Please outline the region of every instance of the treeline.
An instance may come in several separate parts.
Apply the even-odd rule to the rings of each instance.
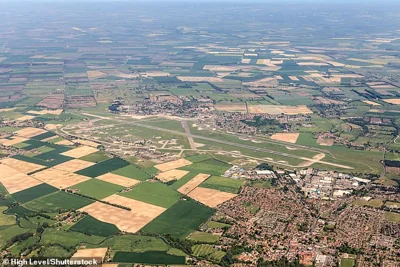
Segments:
[[[385,166],[389,167],[393,167],[400,168],[400,161],[390,160],[385,160],[384,162]]]

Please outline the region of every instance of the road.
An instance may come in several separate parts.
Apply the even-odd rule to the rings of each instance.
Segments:
[[[196,150],[197,150],[197,148],[191,133],[187,122],[185,119],[185,121],[181,121],[182,126],[184,129],[188,139],[191,149]]]

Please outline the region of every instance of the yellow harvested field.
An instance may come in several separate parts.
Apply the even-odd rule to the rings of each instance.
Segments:
[[[235,197],[237,195],[235,194],[229,193],[216,190],[212,189],[206,188],[197,187],[192,191],[188,194],[188,196],[210,207],[214,208],[218,206],[218,205]]]
[[[109,76],[105,73],[100,71],[94,70],[90,70],[92,71],[87,71],[88,78],[91,79],[95,79],[104,77]]]
[[[246,104],[244,103],[242,104],[219,104],[215,105],[215,109],[219,111],[236,112],[245,112],[247,111]]]
[[[16,121],[24,121],[31,120],[35,118],[35,116],[28,115],[24,115],[24,116],[17,118]]]
[[[68,140],[64,140],[54,143],[58,145],[70,146],[74,144],[74,143]]]
[[[300,66],[328,66],[330,65],[324,62],[298,62],[297,64]]]
[[[245,82],[242,84],[248,86],[253,87],[274,87],[279,85],[278,79],[277,79],[274,77],[267,77],[256,81],[250,82]]]
[[[215,77],[202,77],[184,76],[178,76],[177,78],[182,81],[185,82],[209,82],[211,83],[216,82],[220,83],[225,81],[221,78]]]
[[[83,258],[90,259],[94,258],[103,260],[107,252],[108,248],[96,248],[94,249],[80,249],[70,258],[73,259],[78,259]],[[102,266],[104,266],[103,264]]]
[[[26,141],[30,139],[22,137],[17,136],[13,136],[13,137],[10,138],[12,139],[0,139],[0,143],[4,146],[10,146]]]
[[[84,145],[96,148],[100,145],[99,144],[95,142],[87,140],[79,139],[73,140],[74,143],[78,143]]]
[[[116,225],[119,229],[126,232],[135,233],[167,209],[160,207],[117,195],[112,195],[102,200],[113,204],[117,204],[122,206],[131,208],[131,211],[119,208],[99,202],[93,203],[79,210],[86,212],[97,219],[101,221]]]
[[[184,185],[177,190],[178,191],[181,193],[186,195],[187,194],[193,190],[203,182],[211,175],[207,174],[203,174],[201,173],[197,175],[192,179]]]
[[[55,110],[42,110],[38,111],[34,110],[28,111],[28,113],[38,115],[47,115],[45,114],[60,115],[63,111],[63,109],[59,109]]]
[[[289,78],[293,81],[299,81],[299,79],[295,76],[289,76]]]
[[[163,182],[167,182],[175,180],[178,180],[184,176],[188,173],[189,173],[189,171],[179,170],[174,169],[172,170],[168,170],[170,171],[163,172],[157,175],[156,177]]]
[[[75,159],[68,161],[55,166],[52,168],[69,172],[75,172],[86,168],[91,166],[95,164],[95,163],[82,160],[78,159]]]
[[[110,173],[109,173],[96,177],[96,179],[101,180],[107,182],[125,187],[130,187],[135,185],[140,182],[140,181],[122,176],[116,174]]]
[[[400,99],[398,98],[396,99],[385,99],[384,101],[391,104],[400,105]]]
[[[58,128],[62,126],[62,124],[46,124],[45,127],[45,129],[49,130],[53,130]]]
[[[247,58],[243,58],[241,61],[242,64],[249,64],[251,60],[252,59]]]
[[[12,194],[38,185],[43,183],[42,182],[27,175],[21,172],[6,165],[2,164],[0,164],[0,182],[7,190],[10,194]]]
[[[367,100],[363,100],[365,101],[361,101],[363,102],[370,105],[375,106],[380,106],[380,104],[372,101]]]
[[[54,136],[53,136],[46,138],[40,141],[47,142],[48,142],[54,139],[58,138],[60,137],[56,135]]]
[[[72,186],[77,184],[91,179],[91,178],[81,175],[76,174],[53,168],[51,168],[32,174],[32,177],[55,187],[62,189]]]
[[[170,73],[162,71],[145,71],[147,72],[140,74],[144,77],[157,77],[162,76],[167,77],[165,76],[170,76]]]
[[[294,106],[272,105],[248,105],[248,112],[251,113],[264,113],[274,115],[284,114],[288,115],[305,114],[312,114],[312,112],[308,107],[304,105]]]
[[[37,171],[41,169],[46,168],[46,166],[44,166],[37,164],[24,161],[12,158],[5,158],[0,161],[1,163],[6,165],[17,170],[22,173],[27,174],[32,172]]]
[[[172,161],[165,163],[160,164],[153,166],[163,172],[170,170],[176,169],[182,167],[192,164],[193,163],[185,159],[180,159]]]
[[[299,133],[277,133],[273,135],[272,134],[271,139],[281,141],[292,143],[296,143],[297,139],[298,139]]]
[[[26,138],[30,138],[44,133],[47,133],[47,131],[43,129],[37,128],[27,127],[29,128],[26,128],[19,130],[15,132],[16,135],[21,136]]]
[[[104,263],[106,264],[102,264],[102,267],[118,267],[118,263]]]
[[[0,112],[7,112],[15,110],[17,108],[13,107],[15,108],[2,108],[1,107]]]
[[[62,155],[75,158],[79,158],[93,153],[98,151],[98,149],[88,146],[81,146],[76,148],[65,152],[60,154]]]

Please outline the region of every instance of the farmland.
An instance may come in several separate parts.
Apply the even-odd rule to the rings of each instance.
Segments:
[[[0,258],[38,258],[56,257],[68,259],[73,256],[99,254],[112,266],[152,265],[229,266],[398,266],[399,232],[400,132],[400,16],[398,3],[320,3],[233,3],[216,1],[208,3],[154,3],[150,1],[107,3],[57,3],[53,1],[26,6],[9,1],[0,3],[0,95]]]

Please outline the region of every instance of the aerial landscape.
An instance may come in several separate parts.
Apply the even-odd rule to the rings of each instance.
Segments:
[[[0,262],[5,266],[17,266],[17,260],[42,259],[70,260],[95,259],[105,267],[157,266],[362,267],[400,267],[400,3],[372,1],[361,2],[307,1],[286,0],[282,1],[82,1],[0,1]]]

